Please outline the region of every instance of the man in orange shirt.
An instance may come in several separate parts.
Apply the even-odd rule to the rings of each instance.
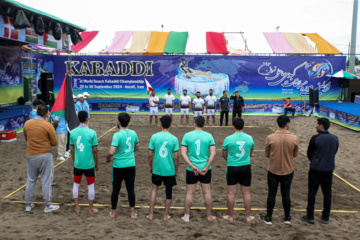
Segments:
[[[60,206],[50,204],[52,201],[52,187],[54,172],[54,167],[53,156],[51,150],[51,146],[57,146],[57,140],[54,127],[48,122],[48,119],[50,114],[47,106],[44,105],[40,105],[37,110],[37,116],[33,119],[26,122],[24,126],[24,136],[27,143],[27,180],[25,198],[25,205],[26,203],[25,211],[29,213],[34,206],[35,205],[31,203],[34,195],[37,180],[39,173],[42,186],[43,196],[45,203],[45,207],[44,212],[49,212],[60,209]]]

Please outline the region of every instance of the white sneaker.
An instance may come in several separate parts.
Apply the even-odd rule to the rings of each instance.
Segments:
[[[62,161],[66,159],[63,157],[57,157],[57,160]]]
[[[25,208],[25,212],[30,212],[32,209],[33,208],[35,207],[35,204],[31,204],[30,206],[26,206]]]
[[[67,151],[64,155],[64,158],[67,158],[71,156],[72,155],[68,152]]]
[[[53,204],[49,205],[49,206],[44,208],[44,212],[46,212],[46,213],[58,210],[60,207],[59,205],[51,205]]]

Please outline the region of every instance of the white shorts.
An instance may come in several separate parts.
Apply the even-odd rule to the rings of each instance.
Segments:
[[[157,117],[158,113],[158,107],[150,107],[150,115],[156,115]]]
[[[215,109],[207,109],[207,115],[210,116],[214,116],[215,114]]]
[[[189,108],[181,108],[181,115],[189,115]]]
[[[194,111],[194,117],[200,116],[204,116],[203,115],[202,111]]]
[[[173,108],[165,108],[165,113],[168,114],[172,115],[173,113]]]

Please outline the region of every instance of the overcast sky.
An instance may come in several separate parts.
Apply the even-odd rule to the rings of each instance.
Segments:
[[[348,54],[348,45],[351,39],[351,34],[353,10],[353,0],[250,0],[216,0],[183,0],[179,1],[163,0],[130,0],[126,1],[112,0],[63,0],[59,1],[49,0],[16,0],[24,4],[51,14],[85,28],[89,31],[96,30],[100,31],[97,37],[85,48],[83,52],[98,52],[111,44],[116,31],[128,30],[139,31],[161,31],[161,25],[164,25],[164,31],[189,31],[189,39],[186,52],[206,52],[205,32],[209,31],[222,32],[237,32],[242,31],[247,40],[249,49],[254,53],[273,53],[261,32],[276,32],[276,26],[280,26],[279,31],[283,32],[308,33],[316,32],[340,50],[344,54]],[[357,40],[357,53],[360,53],[359,34]],[[239,42],[239,47],[244,48],[243,42]]]

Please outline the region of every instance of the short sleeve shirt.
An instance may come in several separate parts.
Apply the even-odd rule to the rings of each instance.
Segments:
[[[221,105],[221,109],[219,110],[224,111],[229,111],[229,98],[227,97],[222,96],[219,101],[220,101]]]
[[[253,138],[249,135],[245,133],[241,132],[243,133],[235,133],[225,138],[225,140],[223,144],[223,150],[227,150],[227,166],[240,166],[249,165],[250,163],[250,153],[252,149],[254,149],[255,144],[254,143]]]
[[[52,119],[55,121],[58,121],[58,125],[56,129],[56,132],[57,134],[66,133],[68,132],[67,126],[65,118],[60,117],[58,116],[52,115]]]
[[[202,170],[206,165],[208,163],[210,150],[210,146],[215,146],[215,142],[213,137],[210,133],[203,131],[199,131],[195,130],[190,132],[189,132],[184,135],[181,145],[187,147],[187,153],[190,160],[198,169]],[[187,170],[192,171],[190,167],[191,166],[187,166]]]
[[[114,154],[113,159],[113,167],[116,168],[120,168],[131,167],[135,166],[135,153],[134,155],[135,144],[139,143],[138,137],[135,131],[128,129],[123,129],[125,130],[121,130],[113,135],[111,146],[113,146],[117,148]]]
[[[179,143],[177,138],[168,132],[160,132],[153,135],[150,140],[149,146],[149,150],[154,151],[154,156],[153,171],[152,173],[157,175],[164,176],[174,176],[176,173],[174,161],[173,152],[179,151]]]
[[[206,97],[205,100],[206,102],[207,100],[207,109],[215,109],[216,97],[214,96],[210,96],[210,95]]]
[[[33,109],[30,113],[29,115],[29,119],[34,119],[37,115],[37,110]]]
[[[201,98],[197,99],[199,98],[195,98],[193,101],[194,106],[194,110],[197,111],[202,111],[203,109],[204,100]]]
[[[86,110],[88,114],[88,118],[90,119],[90,108],[88,103],[87,100],[84,100],[84,103],[86,107]]]
[[[289,104],[291,108],[293,105],[293,103],[291,102],[287,103],[289,102],[284,102],[284,107],[285,107]]]
[[[95,160],[93,154],[93,147],[98,145],[97,137],[95,131],[86,127],[81,127],[81,126],[74,129],[70,132],[70,145],[74,146],[75,156],[74,167],[80,169],[91,169],[95,167]]]
[[[150,107],[157,107],[158,105],[159,104],[155,104],[154,101],[158,102],[159,100],[160,99],[156,96],[151,96],[150,98],[152,102],[151,104],[150,102]]]
[[[87,111],[88,113],[88,108],[86,104],[84,103],[86,102],[82,103],[79,101],[75,104],[76,108],[77,113],[78,112],[83,111]]]
[[[164,103],[166,108],[172,108],[173,106],[173,100],[175,100],[175,98],[171,93],[170,95],[166,94],[164,97],[165,103]]]
[[[181,108],[189,108],[189,102],[191,102],[191,98],[188,96],[184,96],[183,94],[180,98],[181,104]]]

